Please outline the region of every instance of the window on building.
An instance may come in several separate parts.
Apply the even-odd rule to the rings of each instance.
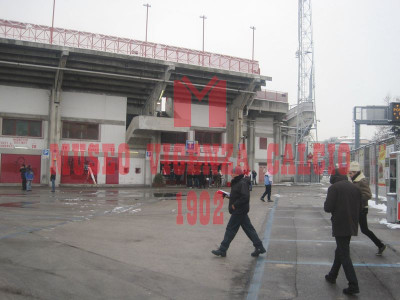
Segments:
[[[218,132],[213,132],[199,131],[195,131],[195,139],[200,145],[207,144],[221,144],[222,138],[222,133]]]
[[[184,132],[162,132],[161,135],[161,143],[164,144],[185,144],[186,142],[186,133]]]
[[[99,124],[90,123],[70,122],[63,122],[62,131],[62,138],[67,139],[73,139],[94,140],[99,140]]]
[[[259,149],[266,150],[267,150],[267,138],[260,137],[259,144]]]
[[[10,119],[4,118],[2,124],[2,135],[20,136],[33,137],[42,137],[42,121],[27,120],[15,119]]]

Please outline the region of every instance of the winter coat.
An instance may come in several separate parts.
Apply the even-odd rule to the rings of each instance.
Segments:
[[[362,200],[362,204],[363,208],[368,208],[368,200],[372,198],[372,194],[370,189],[368,181],[362,172],[358,172],[355,176],[351,178],[353,183],[360,189]]]
[[[336,173],[331,176],[331,185],[328,189],[327,197],[324,206],[324,211],[332,214],[331,220],[332,224],[332,236],[357,236],[358,230],[359,215],[362,207],[361,192],[355,185],[348,181],[347,176]]]
[[[249,210],[250,190],[249,192],[250,181],[249,177],[245,177],[244,175],[239,175],[234,178],[231,182],[231,190],[229,202],[229,213],[239,215],[244,214],[248,214]],[[232,205],[236,208],[233,210]]]
[[[32,170],[33,169],[27,169],[25,175],[26,180],[28,181],[30,180],[31,182],[34,178],[34,174]]]
[[[21,167],[20,169],[21,179],[26,179],[25,175],[26,171],[26,167]]]

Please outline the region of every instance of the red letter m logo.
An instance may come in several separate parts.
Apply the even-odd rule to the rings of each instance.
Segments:
[[[215,75],[204,88],[202,91],[198,91],[185,75],[181,80],[174,80],[174,127],[190,127],[192,123],[191,120],[191,114],[192,94],[200,101],[205,98],[208,93],[209,108],[208,106],[209,114],[209,127],[226,127],[226,81],[222,80],[218,81],[218,79]],[[196,116],[196,117],[200,118],[203,116]]]

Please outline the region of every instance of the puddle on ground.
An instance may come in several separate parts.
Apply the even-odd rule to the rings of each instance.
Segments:
[[[2,203],[1,202],[0,207],[10,207],[25,208],[29,205],[35,204],[40,202],[31,202],[23,201],[21,202],[14,202]]]
[[[181,194],[181,196],[185,196],[188,194],[178,193],[153,193],[153,196],[157,198],[168,198],[168,199],[170,198],[175,199],[177,196],[177,194]]]

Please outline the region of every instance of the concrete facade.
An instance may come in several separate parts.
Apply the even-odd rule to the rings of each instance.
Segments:
[[[196,132],[205,132],[219,136],[219,145],[230,144],[233,151],[229,158],[220,146],[217,155],[217,161],[220,165],[225,160],[232,167],[238,162],[238,144],[246,144],[249,163],[248,167],[258,172],[261,165],[265,165],[268,151],[259,147],[259,138],[267,138],[268,145],[281,142],[282,138],[276,125],[288,110],[287,95],[276,92],[263,92],[265,96],[257,93],[270,77],[163,61],[95,51],[47,45],[37,43],[0,39],[0,65],[4,66],[0,71],[11,76],[0,77],[0,117],[21,120],[40,120],[42,124],[42,137],[0,135],[0,154],[40,155],[40,184],[49,184],[50,166],[57,158],[43,150],[50,149],[50,145],[58,145],[60,150],[65,150],[58,159],[71,157],[82,154],[87,165],[87,158],[95,156],[96,182],[102,184],[150,185],[154,176],[154,163],[145,157],[150,144],[160,144],[163,133],[180,132],[185,134],[184,142],[197,140]],[[226,126],[209,128],[210,113],[213,109],[208,103],[208,95],[200,102],[193,101],[190,108],[191,124],[187,127],[176,127],[174,121],[174,83],[183,77],[187,77],[200,93],[208,86],[215,76],[226,83]],[[63,138],[63,127],[65,122],[98,125],[98,138],[93,140]],[[162,146],[156,158],[156,171],[160,173],[160,162],[175,154],[178,148]],[[129,166],[125,164],[125,159],[118,161],[118,148],[126,144],[129,148]],[[199,146],[196,161],[204,164],[207,156],[206,148]],[[112,178],[105,171],[108,167],[113,168],[112,163],[116,163],[119,175]],[[178,160],[188,164],[188,156],[184,148]],[[57,184],[71,184],[61,176],[57,176]],[[165,111],[161,111],[161,96],[167,99]],[[14,50],[17,55],[11,59],[4,54]],[[88,151],[92,147],[99,147],[98,153]],[[109,144],[115,149],[103,149]],[[0,184],[4,183],[0,170]],[[29,68],[23,64],[30,60]],[[63,161],[59,164],[67,164],[67,160]],[[24,143],[20,148],[18,143]]]

